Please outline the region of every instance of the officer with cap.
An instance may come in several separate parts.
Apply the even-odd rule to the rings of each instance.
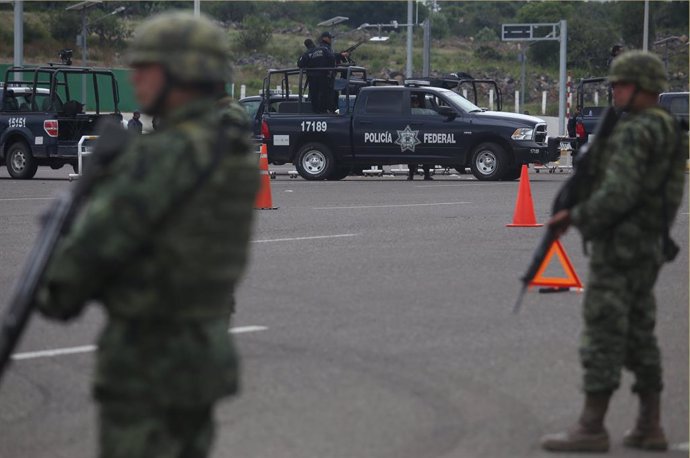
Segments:
[[[688,149],[687,138],[671,114],[658,106],[658,95],[668,87],[663,65],[657,55],[640,51],[627,51],[613,61],[609,77],[613,92],[614,106],[628,113],[614,128],[610,136],[590,151],[587,184],[577,190],[578,204],[571,210],[559,211],[548,224],[560,236],[571,224],[576,227],[590,247],[590,273],[583,306],[584,326],[580,354],[584,375],[585,403],[577,423],[565,432],[544,437],[541,445],[548,451],[603,452],[609,450],[609,439],[604,420],[612,394],[620,385],[621,371],[624,367],[634,373],[635,381],[631,390],[639,396],[639,412],[635,425],[624,437],[624,445],[647,450],[666,450],[668,443],[660,423],[660,395],[663,387],[661,357],[655,334],[656,306],[653,290],[661,266],[675,258],[678,248],[669,235],[669,227],[675,218],[683,195],[685,162]]]
[[[321,34],[320,39],[321,46],[327,47],[333,54],[332,47],[332,41],[334,37],[329,31],[326,31]],[[346,62],[350,54],[346,52],[341,52],[334,55],[336,60],[336,64],[340,64]]]
[[[209,20],[184,13],[172,13],[153,18],[138,29],[128,54],[135,94],[143,113],[161,118],[156,132],[114,145],[120,152],[103,174],[71,230],[61,238],[46,273],[36,304],[44,315],[65,321],[80,314],[89,300],[102,303],[108,320],[99,338],[94,393],[100,409],[100,458],[207,457],[214,437],[213,409],[218,400],[238,392],[238,361],[228,329],[234,288],[245,266],[258,176],[247,125],[217,108],[218,90],[230,79],[230,61],[226,34]]]
[[[318,46],[308,51],[306,57],[300,58],[299,66],[314,69],[319,68],[323,70],[313,70],[307,71],[310,91],[310,97],[312,108],[315,113],[319,113],[334,112],[336,108],[334,85],[334,76],[333,72],[325,69],[334,67],[348,57],[348,53],[339,53],[336,57],[331,48],[333,35],[327,31],[320,35]]]

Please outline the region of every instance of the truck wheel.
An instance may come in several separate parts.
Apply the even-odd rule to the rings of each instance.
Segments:
[[[301,147],[297,155],[297,159],[295,163],[296,168],[300,176],[307,180],[323,180],[329,178],[332,173],[337,170],[334,158],[329,148],[320,143],[308,143]]]
[[[473,174],[479,181],[493,181],[500,180],[506,172],[508,165],[508,160],[507,155],[504,150],[500,145],[493,143],[482,143],[473,151],[470,167]]]
[[[513,164],[507,171],[504,175],[502,179],[502,180],[507,181],[513,181],[519,178],[520,178],[522,168],[522,164],[516,164],[518,165]]]
[[[10,145],[7,151],[6,158],[6,167],[11,177],[18,179],[30,179],[34,177],[37,171],[38,165],[29,148],[24,142],[19,141]]]
[[[336,181],[341,180],[345,178],[350,174],[351,170],[350,168],[346,167],[338,167],[327,179],[327,180],[332,181]]]

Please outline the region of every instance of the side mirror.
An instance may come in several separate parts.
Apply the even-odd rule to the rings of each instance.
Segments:
[[[445,117],[449,120],[451,120],[455,119],[458,115],[458,114],[453,108],[446,106],[440,106],[437,111],[440,115]]]

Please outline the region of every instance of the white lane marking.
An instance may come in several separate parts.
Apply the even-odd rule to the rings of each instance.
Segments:
[[[91,352],[95,351],[97,347],[94,345],[87,345],[85,346],[67,348],[23,353],[17,353],[12,355],[12,360],[19,360],[40,358],[47,357],[51,357]]]
[[[685,451],[690,451],[690,443],[686,443],[688,442],[684,443],[675,444],[670,447],[672,450]]]
[[[243,327],[235,327],[230,329],[229,332],[233,334],[239,334],[246,333],[263,331],[268,330],[268,327],[262,326],[245,326]]]
[[[14,360],[22,360],[53,357],[75,354],[78,354],[94,352],[98,347],[94,345],[84,345],[86,346],[81,346],[57,349],[13,354],[11,358]],[[239,334],[269,330],[268,327],[262,326],[244,326],[242,327],[234,327],[228,330],[230,334]]]
[[[39,197],[37,198],[6,198],[0,199],[0,201],[23,201],[42,200],[52,200],[55,198],[53,197]]]
[[[311,240],[324,239],[337,238],[354,237],[359,234],[338,234],[334,235],[314,236],[288,238],[274,239],[255,240],[251,243],[264,243],[277,242],[294,241]]]
[[[464,182],[456,184],[451,184],[445,185],[447,184],[440,185],[442,184],[434,185],[418,185],[415,187],[420,188],[433,188],[454,187],[461,187],[476,186],[472,183],[479,183],[478,179],[473,181],[468,180]],[[495,183],[488,183],[491,184],[497,184]]]
[[[353,206],[327,207],[314,207],[311,209],[318,210],[326,210],[349,209],[358,209],[381,208],[408,207],[431,206],[455,205],[464,204],[469,204],[472,202],[442,202],[438,203],[433,203],[411,204],[404,204],[382,205]]]

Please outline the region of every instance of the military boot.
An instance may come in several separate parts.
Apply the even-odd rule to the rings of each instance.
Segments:
[[[666,451],[668,447],[668,443],[663,430],[660,425],[660,393],[654,392],[648,392],[644,393],[639,393],[639,414],[634,428],[626,433],[624,437],[623,444],[629,447],[650,450]]]
[[[601,393],[599,394],[586,394],[584,408],[577,423],[565,432],[544,436],[541,442],[543,448],[548,451],[571,452],[605,452],[609,450],[609,438],[608,433],[604,427],[604,419],[612,393]]]

